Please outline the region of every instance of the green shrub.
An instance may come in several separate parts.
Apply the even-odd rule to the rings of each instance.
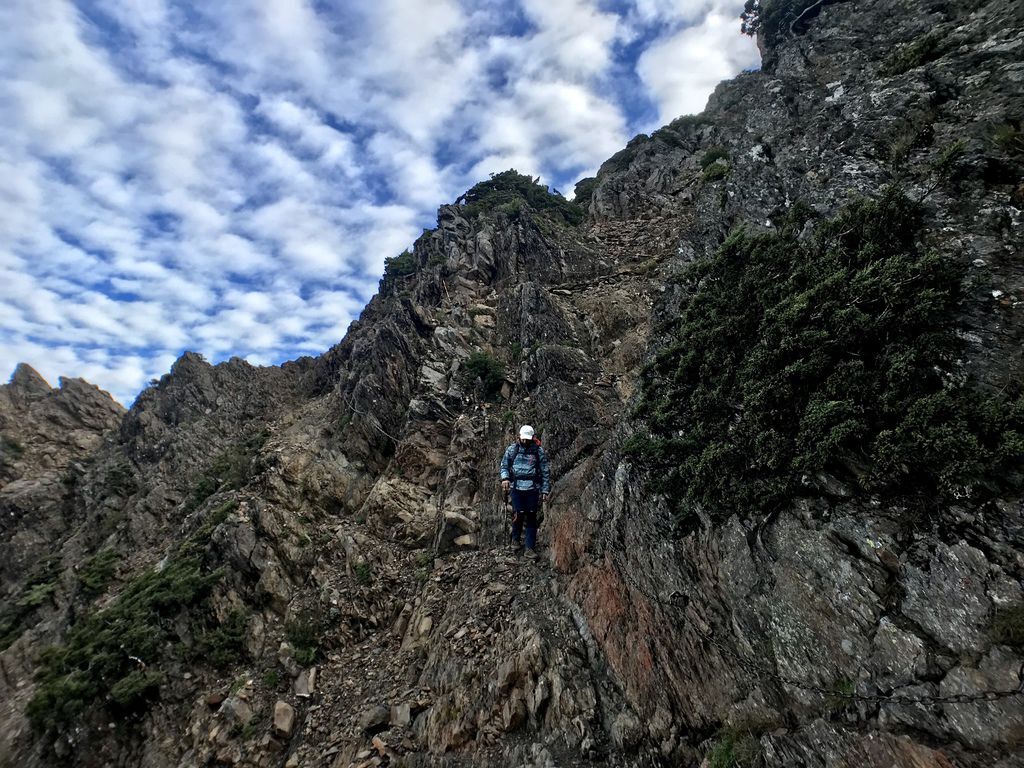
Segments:
[[[372,571],[371,566],[367,563],[358,563],[354,569],[354,575],[357,583],[364,586],[369,585],[372,581]]]
[[[992,134],[992,141],[996,148],[1007,155],[1017,158],[1024,157],[1024,132],[1021,128],[1021,122],[1012,123],[1006,123],[996,126]]]
[[[515,198],[498,206],[494,209],[512,218],[517,218],[522,215],[526,208],[524,201],[519,198]]]
[[[0,603],[0,651],[6,650],[21,634],[29,625],[38,608],[48,602],[57,589],[61,566],[58,558],[54,557],[46,560],[35,568],[16,598]]]
[[[687,140],[686,136],[673,130],[666,126],[653,131],[651,135],[651,139],[659,142],[673,148],[684,149],[687,147]]]
[[[120,556],[115,550],[107,548],[87,560],[78,573],[78,577],[81,591],[87,597],[94,597],[102,593],[110,582],[120,561]]]
[[[137,482],[131,467],[125,460],[108,468],[104,476],[103,484],[107,495],[125,498],[135,493],[138,489]]]
[[[700,163],[701,169],[706,171],[709,167],[721,160],[729,161],[729,154],[727,149],[722,146],[717,146],[705,152]]]
[[[409,276],[415,273],[418,269],[418,265],[414,254],[410,250],[405,250],[401,255],[384,259],[385,263],[384,280],[392,280]]]
[[[704,183],[709,183],[729,177],[730,171],[730,166],[726,163],[717,162],[705,168],[702,174],[702,179]]]
[[[45,583],[40,583],[29,586],[15,604],[18,608],[33,609],[37,608],[49,600],[56,590],[57,582],[49,582]]]
[[[528,209],[541,215],[575,226],[582,221],[584,214],[582,208],[558,194],[554,194],[529,176],[519,173],[513,169],[492,175],[488,181],[478,183],[457,200],[463,206],[462,215],[471,220],[485,213],[499,210],[509,215],[517,215]]]
[[[791,27],[800,19],[806,19],[812,16],[823,6],[837,0],[746,0],[744,10],[741,14],[741,32],[751,36],[761,33],[764,40],[769,47],[773,47],[789,33]]]
[[[991,635],[994,642],[1014,647],[1019,650],[1024,650],[1024,603],[1017,604],[1000,608],[996,610],[991,630]]]
[[[240,489],[252,477],[254,469],[254,461],[265,444],[268,434],[265,430],[250,435],[240,442],[226,448],[216,455],[208,467],[196,481],[186,502],[185,510],[186,514],[198,508],[208,498],[219,491]]]
[[[318,656],[321,631],[320,622],[310,610],[299,614],[285,625],[285,634],[286,638],[293,648],[293,656],[296,662],[303,666],[313,665]]]
[[[642,373],[641,400],[635,414],[644,419],[651,433],[630,440],[630,454],[659,474],[658,485],[683,508],[697,502],[715,516],[771,510],[791,501],[818,472],[846,477],[857,487],[932,504],[955,498],[980,499],[998,490],[1021,488],[1021,458],[1024,453],[1024,400],[1014,384],[999,396],[981,394],[949,375],[960,348],[954,327],[962,270],[941,256],[921,250],[916,241],[921,227],[919,207],[891,187],[876,201],[860,200],[817,228],[813,238],[797,239],[807,215],[801,206],[780,233],[754,235],[737,230],[713,258],[693,268],[683,279],[690,296],[670,329],[671,342]],[[872,469],[866,476],[856,470],[864,465]]]
[[[234,665],[246,657],[245,640],[249,619],[248,615],[242,608],[234,608],[222,623],[201,635],[197,646],[199,658],[209,661],[212,666],[223,669]]]
[[[24,453],[24,448],[22,444],[14,438],[4,435],[0,435],[0,462],[11,460],[15,460],[21,457]]]
[[[690,131],[696,128],[712,124],[711,118],[703,113],[698,114],[684,115],[674,119],[665,127],[677,132]]]
[[[414,559],[414,561],[417,566],[424,567],[432,565],[434,558],[433,554],[431,550],[424,550],[417,553]]]
[[[888,77],[896,76],[935,60],[944,53],[943,36],[940,32],[933,30],[916,41],[902,46],[892,53],[883,63],[880,69],[882,75]]]
[[[494,397],[499,393],[505,380],[505,368],[503,364],[492,356],[482,351],[472,353],[463,360],[461,367],[461,377],[464,385],[471,386],[477,379],[481,380],[485,397]]]
[[[958,165],[966,152],[967,144],[963,138],[952,142],[943,149],[932,165],[931,170],[941,180],[947,180],[954,176]]]
[[[111,687],[110,696],[113,702],[125,709],[141,709],[147,701],[154,698],[163,679],[163,675],[157,671],[135,670],[127,674]]]
[[[281,675],[277,670],[271,669],[264,673],[262,680],[264,686],[271,689],[277,689],[281,681]]]
[[[146,572],[127,583],[114,601],[107,607],[80,615],[68,631],[62,643],[42,650],[37,671],[38,687],[26,710],[33,727],[40,731],[76,720],[80,714],[97,705],[127,701],[140,705],[149,698],[158,682],[156,669],[140,675],[139,662],[151,667],[159,661],[165,645],[174,636],[174,620],[184,609],[199,605],[222,574],[203,565],[203,556],[212,530],[230,511],[231,505],[224,505],[164,559],[163,567]]]
[[[751,768],[756,764],[761,752],[761,747],[758,741],[752,734],[731,729],[727,729],[720,734],[708,754],[707,759],[709,768]]]

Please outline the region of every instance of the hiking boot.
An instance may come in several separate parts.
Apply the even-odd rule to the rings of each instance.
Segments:
[[[538,558],[538,554],[535,548],[530,548],[525,550],[524,555],[525,558],[531,560],[535,560]]]
[[[522,542],[513,540],[507,545],[510,552],[516,552],[523,547]]]

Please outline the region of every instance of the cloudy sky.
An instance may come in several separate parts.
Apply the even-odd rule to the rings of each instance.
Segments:
[[[633,136],[703,107],[716,82],[759,64],[755,46],[738,32],[742,0],[639,0],[633,3],[591,0],[214,0],[192,3],[173,0],[1,0],[0,5],[0,381],[23,360],[55,384],[59,375],[85,377],[128,405],[150,378],[161,376],[184,349],[197,350],[216,363],[237,354],[256,364],[277,363],[330,348],[374,292],[384,263],[434,223],[437,208],[489,174],[513,167],[567,192]]]

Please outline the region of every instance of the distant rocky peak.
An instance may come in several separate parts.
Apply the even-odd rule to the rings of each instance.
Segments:
[[[33,368],[26,363],[19,363],[11,377],[9,385],[16,394],[28,397],[40,397],[49,394],[52,389],[48,382]]]

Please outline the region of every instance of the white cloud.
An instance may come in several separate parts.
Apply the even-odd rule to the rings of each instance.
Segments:
[[[385,259],[408,247],[441,205],[491,173],[511,167],[563,186],[599,165],[641,127],[616,90],[624,74],[647,88],[666,120],[701,103],[717,80],[757,61],[750,42],[737,33],[740,0],[640,0],[627,12],[616,13],[594,0],[520,0],[519,6],[484,0],[470,7],[455,0],[246,0],[185,5],[157,0],[95,0],[86,16],[69,0],[10,0],[0,5],[0,338],[0,375],[24,359],[52,381],[60,375],[87,377],[128,403],[186,347],[217,360],[236,355],[265,364],[320,351],[335,343],[375,289]],[[616,59],[629,41],[651,40],[639,63]]]
[[[703,110],[710,95],[718,83],[740,71],[758,66],[760,61],[756,47],[751,39],[738,33],[736,20],[742,7],[740,0],[730,0],[726,2],[716,2],[713,9],[707,12],[699,24],[685,27],[675,34],[650,46],[638,60],[638,74],[652,93],[659,108],[659,124],[666,123],[683,114],[694,114]]]
[[[523,0],[525,14],[537,24],[539,31],[530,48],[530,61],[544,65],[540,71],[554,65],[563,76],[575,76],[581,78],[598,75],[611,64],[611,45],[620,34],[620,20],[615,14],[598,10],[596,3],[585,0]]]

